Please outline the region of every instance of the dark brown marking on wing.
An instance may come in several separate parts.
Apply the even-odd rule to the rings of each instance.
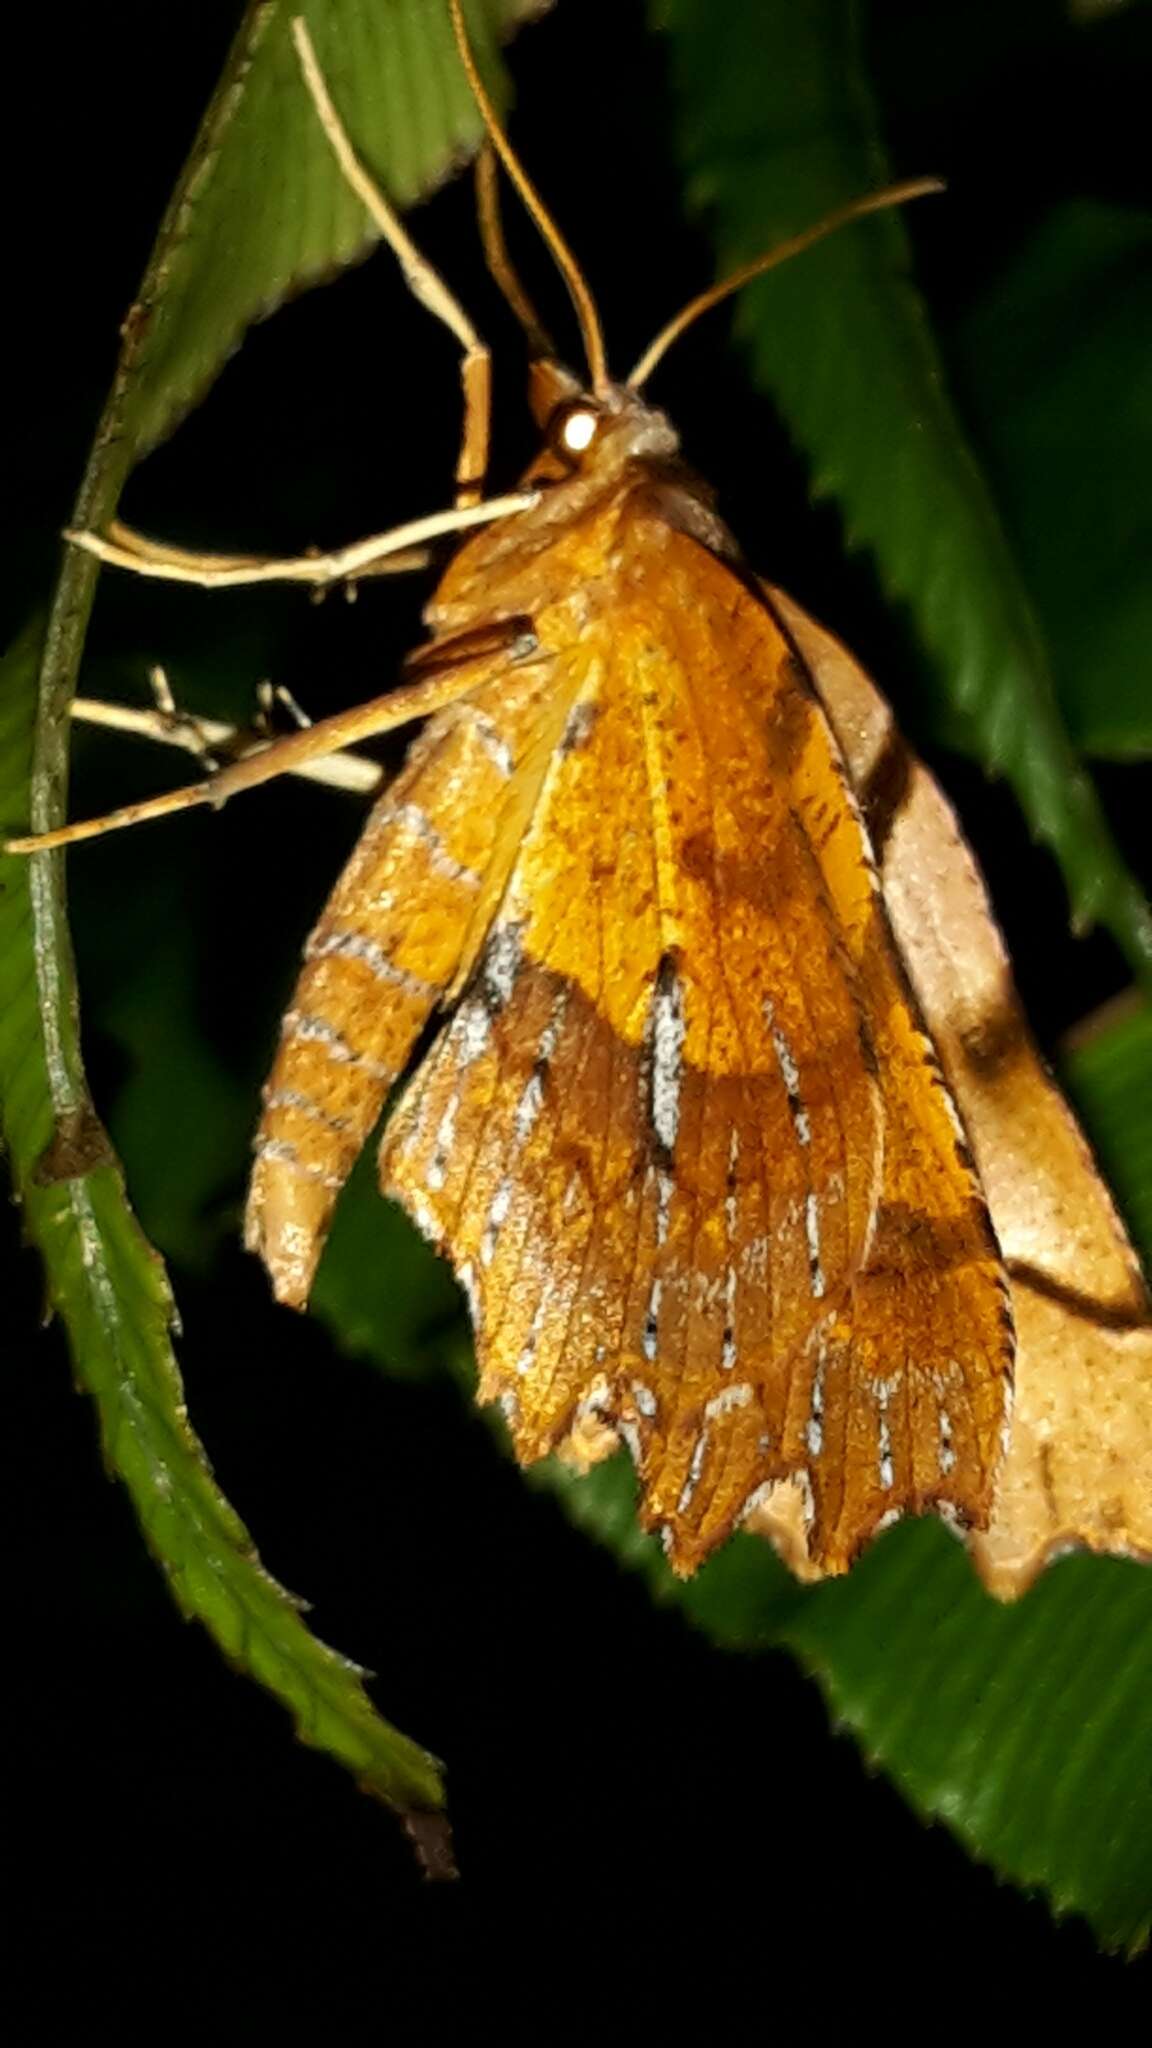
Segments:
[[[498,620],[426,643],[412,652],[402,664],[406,678],[429,673],[444,673],[490,656],[507,653],[523,657],[536,650],[536,643],[532,618],[525,614],[516,614],[504,620]]]
[[[857,794],[876,859],[881,862],[893,828],[905,803],[911,785],[912,765],[910,754],[899,733],[892,726],[889,730],[882,749]]]
[[[1009,998],[998,1008],[989,1010],[976,1022],[963,1021],[957,1031],[960,1049],[966,1065],[980,1077],[991,1077],[1015,1059],[1028,1053],[1027,1033],[1018,1008]]]
[[[985,1204],[974,1200],[969,1216],[943,1220],[901,1202],[883,1202],[878,1210],[876,1228],[876,1250],[869,1262],[868,1271],[873,1277],[887,1270],[882,1247],[897,1242],[911,1250],[918,1264],[938,1272],[948,1271],[971,1262],[975,1239],[983,1256],[987,1250],[987,1218]]]
[[[1145,1329],[1149,1323],[1147,1302],[1109,1303],[1086,1295],[1062,1283],[1025,1261],[1010,1259],[1007,1264],[1008,1274],[1013,1286],[1022,1286],[1063,1308],[1067,1313],[1103,1329],[1119,1331]]]

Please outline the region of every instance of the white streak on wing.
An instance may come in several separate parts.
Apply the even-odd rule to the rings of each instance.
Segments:
[[[878,1465],[880,1484],[887,1490],[894,1484],[894,1470],[890,1430],[888,1420],[888,1405],[895,1381],[878,1381],[876,1388],[878,1412]]]
[[[540,1039],[537,1055],[538,1062],[543,1066],[551,1061],[556,1049],[565,1018],[568,1004],[568,990],[562,987],[558,993],[552,1015]]]
[[[1002,1456],[1006,1456],[1010,1448],[1015,1404],[1015,1384],[1010,1378],[1004,1386],[1004,1413],[1000,1431],[1000,1444]]]
[[[266,1088],[263,1095],[265,1110],[292,1109],[336,1134],[342,1133],[348,1129],[348,1120],[326,1110],[309,1095],[295,1088]]]
[[[642,1347],[645,1356],[650,1362],[655,1359],[657,1350],[657,1329],[662,1290],[662,1278],[658,1275],[653,1279],[642,1338]]]
[[[458,1068],[462,1071],[475,1062],[485,1049],[491,1035],[491,1018],[483,1003],[478,1000],[472,1000],[461,1007],[457,1014],[454,1034],[458,1047]]]
[[[543,1075],[555,1052],[567,1008],[567,990],[562,988],[558,995],[552,1015],[540,1038],[537,1050],[535,1066],[524,1087],[514,1116],[514,1134],[518,1148],[525,1144],[537,1121],[544,1102]]]
[[[528,1332],[520,1355],[517,1361],[516,1370],[519,1375],[525,1376],[531,1371],[540,1334],[550,1302],[550,1291],[545,1289],[538,1300]]]
[[[736,1194],[736,1162],[740,1157],[740,1136],[735,1123],[732,1127],[732,1136],[728,1141],[728,1193],[724,1198],[724,1228],[728,1234],[728,1243],[732,1243],[736,1234],[736,1217],[738,1217],[738,1194]]]
[[[356,960],[367,968],[375,977],[422,1001],[431,1001],[439,994],[438,987],[400,967],[373,941],[354,929],[331,932],[322,938],[309,940],[304,956],[309,960],[338,957]]]
[[[716,1419],[733,1410],[748,1406],[753,1398],[753,1389],[750,1383],[742,1382],[727,1387],[707,1402],[704,1411],[705,1418],[710,1421]]]
[[[734,1367],[738,1354],[734,1330],[734,1317],[737,1279],[735,1269],[730,1263],[725,1271],[724,1292],[725,1326],[720,1362],[722,1370],[729,1371]]]
[[[611,1404],[611,1389],[605,1376],[601,1374],[594,1381],[588,1393],[576,1408],[574,1422],[582,1423],[591,1418],[600,1421],[606,1420],[605,1411]]]
[[[499,1232],[508,1214],[514,1189],[514,1182],[510,1176],[505,1176],[499,1183],[490,1205],[479,1250],[480,1263],[485,1266],[490,1264],[494,1255]]]
[[[758,1484],[745,1500],[739,1512],[737,1519],[742,1522],[746,1520],[759,1509],[766,1504],[775,1487],[779,1482],[775,1480],[767,1480]]]
[[[730,1132],[727,1172],[728,1192],[726,1197],[725,1212],[726,1223],[730,1237],[735,1234],[737,1211],[736,1170],[740,1153],[739,1130],[733,1125]]]
[[[414,1187],[405,1193],[405,1205],[420,1232],[435,1246],[441,1245],[444,1237],[444,1230],[440,1219],[424,1199],[420,1190]]]
[[[814,1192],[808,1192],[805,1203],[805,1224],[809,1255],[810,1284],[813,1297],[819,1299],[824,1295],[826,1283],[821,1261],[821,1251],[819,1227],[819,1201]]]
[[[738,1354],[734,1325],[737,1278],[735,1267],[731,1261],[732,1248],[736,1237],[738,1217],[738,1197],[735,1178],[740,1149],[738,1129],[733,1125],[730,1135],[727,1170],[727,1189],[724,1206],[725,1228],[729,1257],[724,1280],[724,1302],[725,1324],[720,1363],[722,1371],[733,1370]]]
[[[652,1016],[653,1032],[651,1118],[656,1135],[669,1154],[674,1150],[678,1131],[682,1077],[682,1050],[686,1031],[681,985],[673,972],[660,977],[655,990]]]
[[[510,1000],[522,962],[522,923],[500,923],[494,926],[483,957],[482,970],[484,986],[494,1000],[504,1007]]]
[[[948,1475],[955,1468],[956,1456],[953,1445],[951,1420],[947,1411],[942,1408],[939,1412],[939,1448],[938,1461],[941,1474]]]
[[[271,1162],[302,1178],[309,1179],[328,1189],[339,1190],[343,1185],[343,1177],[332,1172],[316,1162],[301,1159],[296,1147],[290,1141],[271,1137],[260,1137],[254,1147],[254,1155],[258,1160]]]
[[[475,707],[462,707],[460,716],[469,722],[485,751],[504,779],[510,778],[515,767],[511,751],[491,717]]]
[[[806,1468],[801,1467],[789,1475],[786,1483],[794,1486],[800,1498],[806,1530],[810,1530],[815,1518],[815,1506],[810,1474]],[[744,1521],[767,1504],[781,1481],[777,1479],[769,1479],[759,1484],[750,1494],[740,1510],[738,1520]]]
[[[637,1469],[641,1467],[643,1456],[643,1447],[638,1426],[627,1418],[621,1418],[612,1423],[619,1437],[624,1442]]]
[[[636,1407],[641,1415],[649,1419],[655,1416],[658,1404],[656,1395],[644,1382],[634,1379],[630,1384]]]
[[[669,1227],[670,1206],[675,1187],[674,1177],[662,1169],[657,1169],[657,1180],[656,1243],[658,1247],[663,1247],[667,1240]]]
[[[694,1445],[688,1473],[677,1504],[677,1514],[685,1512],[689,1506],[698,1484],[702,1472],[708,1445],[707,1431],[701,1431]]]
[[[574,705],[567,719],[560,741],[560,754],[567,754],[583,746],[590,735],[596,720],[598,706],[591,692],[598,684],[603,665],[597,658],[590,662],[584,689],[590,693],[582,695]]]
[[[939,1092],[942,1096],[954,1135],[967,1154],[970,1146],[970,1141],[956,1102],[951,1090],[945,1082],[933,1049],[932,1060],[939,1084]]]
[[[470,1314],[474,1329],[479,1330],[481,1318],[479,1294],[474,1269],[470,1260],[461,1265],[457,1273],[457,1280],[468,1302]]]
[[[284,1017],[282,1028],[283,1039],[320,1043],[324,1045],[330,1056],[336,1062],[357,1065],[373,1079],[388,1083],[395,1078],[394,1069],[354,1049],[336,1028],[325,1019],[295,1010],[290,1010]]]
[[[445,879],[462,882],[467,886],[478,889],[481,885],[481,876],[452,856],[445,845],[441,834],[420,806],[411,801],[387,807],[382,817],[391,817],[397,824],[407,827],[427,850],[431,869]]]
[[[455,1137],[455,1123],[461,1095],[457,1089],[449,1098],[435,1136],[433,1154],[426,1176],[427,1186],[434,1191],[442,1190],[445,1180],[447,1163]]]
[[[799,1067],[786,1036],[775,1022],[773,1004],[765,999],[764,1013],[772,1038],[798,1141],[803,1147],[811,1143],[810,1121],[801,1095]]]
[[[749,1239],[742,1249],[741,1258],[744,1279],[749,1286],[754,1288],[763,1286],[766,1282],[768,1270],[769,1240],[765,1234]]]
[[[540,1074],[534,1071],[530,1076],[522,1092],[514,1117],[514,1135],[518,1146],[522,1146],[530,1135],[538,1118],[543,1102],[543,1084]]]
[[[805,1434],[810,1455],[815,1458],[821,1454],[823,1447],[823,1415],[824,1411],[823,1390],[824,1364],[822,1358],[816,1367],[812,1384],[810,1402],[810,1412]]]

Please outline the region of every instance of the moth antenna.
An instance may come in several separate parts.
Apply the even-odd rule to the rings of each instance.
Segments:
[[[480,500],[487,463],[490,426],[490,355],[462,305],[408,234],[396,212],[358,158],[332,100],[305,21],[298,16],[292,20],[291,29],[303,78],[319,121],[345,181],[360,200],[381,236],[396,256],[409,289],[420,303],[449,329],[460,345],[464,412],[461,446],[457,464],[458,502],[469,505]]]
[[[823,219],[780,243],[693,298],[660,331],[641,356],[627,379],[629,388],[639,391],[671,347],[696,320],[749,283],[855,219],[946,189],[941,179],[928,177],[896,183],[856,199],[826,215]]]
[[[592,391],[602,397],[610,387],[603,333],[593,296],[572,252],[510,144],[480,74],[470,44],[460,0],[448,0],[459,55],[489,139],[526,208],[535,223],[567,285],[579,322]]]
[[[499,162],[491,143],[486,139],[475,160],[475,178],[477,217],[486,264],[501,293],[523,331],[533,358],[556,359],[555,346],[513,264],[507,247],[499,195]]]

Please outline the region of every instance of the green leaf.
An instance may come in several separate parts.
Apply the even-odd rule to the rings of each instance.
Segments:
[[[818,1677],[835,1717],[854,1731],[870,1758],[888,1770],[920,1814],[945,1821],[973,1853],[1025,1888],[1043,1890],[1056,1913],[1082,1913],[1106,1947],[1135,1950],[1147,1941],[1152,1913],[1152,1782],[1148,1772],[1149,1688],[1152,1683],[1152,1588],[1146,1568],[1118,1561],[1072,1557],[1051,1568],[1018,1606],[1000,1607],[981,1592],[965,1557],[940,1527],[913,1526],[891,1534],[844,1580],[815,1589],[779,1633]]]
[[[170,1342],[173,1306],[161,1263],[146,1242],[126,1202],[122,1177],[85,1089],[78,1048],[76,1011],[58,858],[0,856],[0,1077],[4,1137],[27,1228],[44,1261],[49,1299],[66,1327],[79,1381],[97,1403],[105,1455],[128,1489],[145,1534],[184,1613],[200,1618],[228,1657],[273,1693],[290,1711],[300,1737],[340,1760],[372,1792],[403,1810],[431,1813],[444,1802],[436,1760],[377,1716],[356,1667],[317,1640],[302,1623],[297,1602],[261,1567],[247,1531],[217,1486],[185,1414],[180,1379]],[[36,736],[34,683],[41,633],[30,628],[0,664],[0,829],[9,830],[26,812]]]
[[[163,1270],[128,1209],[121,1176],[87,1094],[79,1051],[76,989],[58,857],[3,861],[0,1069],[5,1134],[29,1232],[44,1258],[50,1296],[68,1331],[80,1380],[97,1399],[108,1461],[126,1482],[144,1528],[182,1606],[204,1621],[228,1655],[285,1703],[304,1738],[335,1755],[372,1790],[400,1808],[433,1810],[443,1801],[435,1760],[375,1715],[355,1668],[308,1634],[292,1599],[260,1568],[245,1530],[217,1488],[183,1413],[179,1377],[168,1339],[172,1310]],[[249,6],[159,234],[137,302],[126,321],[120,361],[75,507],[74,525],[101,528],[113,515],[129,469],[201,396],[249,325],[301,286],[333,273],[365,253],[375,239],[359,204],[346,190],[290,54],[289,25],[297,5],[259,0]],[[312,0],[304,10],[360,151],[398,201],[407,203],[442,177],[476,144],[480,125],[453,52],[442,0]],[[51,828],[65,813],[69,700],[75,686],[98,570],[90,555],[68,551],[44,632],[29,633],[8,657],[0,706],[0,821],[6,831]],[[468,12],[478,54],[499,98],[506,89],[496,38],[537,7],[532,0],[474,0]]]
[[[1152,216],[1080,200],[1055,207],[964,321],[957,343],[967,408],[974,421],[1050,645],[1061,702],[1077,743],[1094,754],[1121,759],[1152,755],[1152,512],[1146,480],[1152,467]]]
[[[810,464],[813,489],[836,500],[850,544],[868,551],[887,597],[905,608],[924,660],[928,688],[987,768],[1009,777],[1033,829],[1060,861],[1078,927],[1100,921],[1114,934],[1138,974],[1152,974],[1152,915],[1119,855],[1093,789],[1062,724],[1045,647],[992,499],[947,394],[939,355],[922,305],[909,280],[906,231],[892,214],[844,230],[744,293],[735,321],[755,379],[772,397]],[[844,0],[761,7],[754,38],[742,10],[718,10],[707,0],[651,0],[652,19],[666,29],[689,204],[705,217],[725,271],[888,178],[876,112],[858,44],[855,9]]]
[[[1135,1944],[1144,1932],[1151,1882],[1146,1770],[1136,1753],[1149,1739],[1149,1575],[1130,1567],[1072,1561],[1055,1569],[1017,1610],[1001,1610],[980,1594],[964,1556],[936,1529],[896,1529],[847,1583],[805,1592],[764,1545],[738,1538],[686,1587],[672,1580],[656,1547],[636,1532],[631,1469],[619,1460],[578,1481],[558,1468],[538,1475],[562,1491],[572,1513],[716,1638],[735,1647],[787,1643],[816,1672],[836,1710],[925,1815],[943,1817],[980,1854],[1020,1882],[1041,1886],[1060,1909],[1085,1912],[1106,1943]],[[380,1256],[379,1204],[364,1188],[353,1195],[325,1264],[322,1311],[355,1348],[374,1353],[391,1369],[418,1356],[440,1311],[435,1270],[429,1288],[405,1266],[414,1237],[398,1220],[387,1262]],[[155,1329],[167,1306],[152,1264],[125,1209],[114,1168],[96,1166],[76,1184],[101,1196],[94,1235],[66,1225],[81,1257],[56,1253],[54,1227],[41,1231],[61,1282],[62,1310],[79,1330],[94,1272],[111,1276],[99,1299],[131,1328]],[[44,976],[47,1043],[26,1057],[0,1033],[0,1065],[17,1123],[26,1106],[41,1116],[41,1135],[21,1156],[24,1177],[52,1134],[49,1074],[77,1078],[70,973],[55,906],[36,904],[36,956]],[[212,1485],[184,1439],[184,1465],[154,1428],[142,1433],[137,1414],[119,1444],[145,1515],[168,1532],[162,1456],[172,1455],[196,1512],[188,1527],[217,1529],[199,1490]],[[57,609],[39,754],[44,777],[57,767],[60,695],[82,631],[86,595],[81,570]],[[194,397],[204,364],[240,330],[222,321],[207,352],[200,344],[168,372],[176,410]],[[115,495],[119,445],[110,429],[88,505],[109,507]],[[176,414],[150,402],[127,432],[134,448]],[[18,955],[28,967],[31,904],[15,920],[0,970]],[[141,1363],[138,1377],[166,1414],[173,1381]],[[789,18],[801,57],[814,12],[800,7]],[[364,1235],[372,1230],[372,1313],[364,1309]],[[318,1647],[292,1639],[291,1683]],[[1046,1777],[1026,1768],[1032,1739],[1050,1767]],[[1082,855],[1081,814],[1073,797],[1070,844]],[[203,1189],[218,1169],[203,1153],[195,1166]],[[123,1349],[114,1355],[108,1388],[121,1384]],[[803,218],[854,187],[846,178]],[[184,1582],[203,1597],[205,1572],[197,1568]],[[129,1120],[140,1126],[146,1112],[128,1093]],[[464,1346],[455,1338],[439,1347],[459,1363]],[[772,232],[767,214],[755,226],[756,247]],[[877,304],[886,304],[888,265],[882,262]],[[910,375],[923,368],[918,343],[909,349]],[[986,622],[976,652],[998,645]],[[726,34],[723,10],[713,10],[712,32]],[[197,1099],[208,1099],[211,1076],[197,1078]],[[209,325],[215,316],[207,295],[198,302]],[[1042,736],[1041,760],[1051,766],[1051,742]],[[319,9],[309,10],[320,43]],[[268,1585],[248,1559],[256,1586]],[[288,150],[291,136],[269,138]]]
[[[120,378],[128,387],[121,415],[137,457],[162,439],[211,383],[248,328],[297,290],[323,280],[367,255],[379,240],[361,204],[343,180],[303,87],[289,25],[296,14],[305,18],[332,95],[359,155],[396,206],[407,208],[473,154],[483,129],[456,54],[445,0],[258,0],[249,6],[163,227],[139,301],[130,316]],[[507,80],[496,45],[517,23],[541,11],[549,0],[472,0],[466,10],[477,58],[500,103],[507,99]]]
[[[837,1721],[854,1735],[870,1761],[885,1768],[923,1819],[945,1822],[972,1853],[1017,1885],[1043,1893],[1056,1913],[1083,1915],[1104,1947],[1133,1951],[1146,1943],[1152,1921],[1152,1571],[1120,1560],[1073,1557],[1054,1565],[1019,1604],[1004,1606],[984,1593],[964,1552],[938,1523],[908,1523],[889,1532],[844,1579],[803,1589],[765,1543],[739,1534],[687,1583],[674,1579],[655,1540],[637,1529],[632,1462],[622,1454],[580,1477],[554,1459],[529,1470],[529,1483],[555,1494],[572,1520],[645,1579],[657,1600],[675,1605],[719,1645],[741,1651],[788,1647],[817,1680]],[[1068,1081],[1146,1251],[1152,1248],[1152,1013],[1143,1008],[1097,1033],[1068,1060]],[[336,1238],[324,1261],[332,1326],[342,1330],[342,1306],[363,1283],[355,1263],[343,1267],[345,1248]],[[376,1318],[352,1320],[357,1349],[392,1369],[384,1307]],[[464,1387],[471,1385],[470,1353],[463,1334],[441,1348]]]
[[[1070,1558],[1049,1569],[1022,1603],[1003,1607],[983,1592],[962,1549],[938,1524],[908,1524],[887,1534],[843,1579],[803,1590],[764,1543],[740,1534],[686,1584],[672,1578],[654,1541],[636,1530],[632,1465],[621,1455],[581,1479],[553,1461],[533,1472],[534,1483],[556,1491],[572,1518],[647,1579],[657,1597],[680,1606],[715,1642],[736,1650],[788,1647],[817,1679],[837,1722],[854,1734],[872,1763],[884,1767],[922,1818],[945,1822],[973,1854],[1019,1885],[1043,1892],[1056,1912],[1083,1914],[1105,1947],[1135,1950],[1147,1941],[1152,1915],[1152,1778],[1148,1770],[1152,1676],[1152,1583],[1147,1568],[1112,1560]]]
[[[536,1483],[555,1489],[573,1519],[647,1577],[656,1595],[679,1605],[716,1641],[732,1647],[789,1646],[818,1679],[832,1710],[925,1818],[945,1821],[973,1853],[1021,1886],[1042,1890],[1057,1913],[1082,1913],[1106,1947],[1135,1950],[1147,1942],[1152,1919],[1152,1571],[1123,1561],[1074,1556],[1050,1568],[1023,1601],[1004,1607],[983,1592],[963,1552],[938,1524],[907,1524],[887,1534],[844,1579],[801,1590],[763,1543],[740,1535],[687,1584],[674,1580],[654,1543],[636,1530],[632,1467],[620,1456],[581,1479],[553,1461],[535,1470]],[[1147,1254],[1152,1248],[1152,1014],[1145,1007],[1096,1034],[1068,1060],[1068,1080]]]

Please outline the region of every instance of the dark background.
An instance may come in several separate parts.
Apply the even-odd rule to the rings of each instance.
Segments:
[[[47,2034],[65,1997],[99,2020],[142,2012],[270,2032],[295,2018],[376,2019],[399,2033],[569,2031],[670,2024],[707,2003],[713,2037],[768,2029],[799,2004],[808,2025],[983,2025],[1005,1991],[1028,1997],[1036,2020],[1088,1993],[1101,2032],[1143,2009],[1147,1969],[1097,1957],[1087,1932],[1000,1885],[939,1828],[925,1829],[828,1723],[819,1695],[786,1658],[717,1654],[526,1488],[446,1381],[389,1381],[340,1356],[319,1326],[270,1311],[263,1277],[225,1228],[209,1269],[177,1271],[190,1410],[222,1482],[277,1576],[312,1599],[318,1633],[378,1671],[381,1707],[446,1760],[462,1883],[426,1886],[398,1829],[329,1763],[294,1744],[284,1715],[177,1618],[119,1492],[102,1479],[92,1413],[74,1395],[60,1334],[37,1329],[38,1280],[11,1220],[4,1271],[12,1356],[6,1389],[14,1529],[7,1560],[12,1856],[22,1906],[18,1944]],[[10,161],[8,474],[2,603],[5,637],[43,593],[115,359],[117,329],[240,13],[222,0],[114,3],[25,24],[8,48],[14,95],[29,111]],[[446,499],[457,431],[452,353],[380,258],[258,329],[202,411],[129,484],[125,516],[173,541],[287,552],[376,530]],[[942,170],[953,197],[913,220],[920,274],[943,335],[1055,196],[1151,199],[1145,126],[1152,48],[1147,9],[1132,8],[1093,72],[1052,8],[887,0],[871,10],[896,174]],[[129,1069],[116,1001],[178,928],[195,966],[191,989],[156,971],[139,980],[164,1062],[164,1000],[191,1003],[196,1031],[253,1104],[300,941],[356,829],[340,798],[282,787],[262,796],[262,832],[231,810],[72,857],[70,869],[94,1092],[113,1129]],[[659,57],[636,5],[570,0],[516,47],[517,139],[587,265],[619,367],[711,272],[707,244],[683,225]],[[138,695],[148,660],[167,659],[191,708],[237,711],[260,673],[289,682],[315,715],[381,689],[419,632],[420,587],[396,582],[344,603],[166,591],[104,578],[94,624],[89,690]],[[720,314],[671,360],[659,391],[753,560],[845,634],[917,730],[915,668],[861,567],[844,563],[833,514],[809,509],[802,471],[731,353]],[[955,759],[935,760],[979,848],[1045,1045],[1126,981],[1108,941],[1071,942],[1057,872],[1032,846],[1011,798]],[[482,277],[463,184],[415,216],[421,239],[499,346],[497,477],[510,478],[529,449],[518,343]],[[153,751],[89,737],[79,746],[76,815],[183,777]],[[1102,781],[1121,833],[1135,853],[1148,783],[1116,767]],[[535,288],[565,318],[547,267],[516,234]],[[146,1188],[182,1172],[158,1127]],[[239,1179],[221,1188],[218,1215],[231,1224]],[[164,1075],[176,1113],[183,1079],[176,1061]]]

